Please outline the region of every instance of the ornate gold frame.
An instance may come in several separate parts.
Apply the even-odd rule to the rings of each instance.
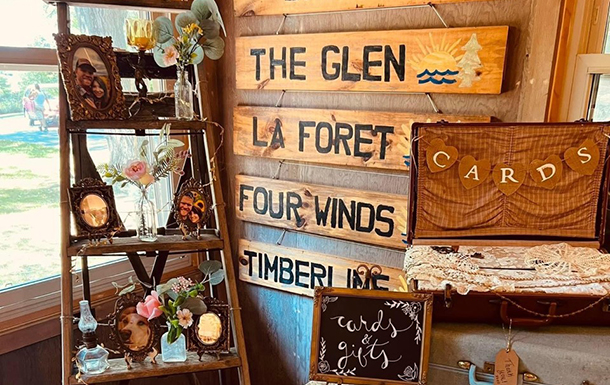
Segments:
[[[151,334],[147,344],[143,349],[138,351],[132,350],[124,344],[119,333],[117,324],[118,318],[123,311],[130,307],[136,307],[138,303],[142,301],[142,297],[134,293],[127,293],[119,297],[115,304],[114,312],[108,316],[108,323],[110,327],[110,338],[116,345],[118,351],[124,355],[125,359],[129,365],[131,361],[138,362],[144,361],[145,357],[150,357],[154,363],[159,351],[158,347],[161,335],[161,330],[158,318],[148,321]]]
[[[123,225],[116,209],[114,195],[112,187],[101,181],[91,178],[85,178],[74,184],[69,190],[69,197],[70,205],[77,231],[77,235],[85,235],[91,240],[96,241],[103,237],[107,237],[111,244],[113,234],[122,229]],[[80,205],[83,199],[90,194],[95,194],[104,200],[108,207],[108,220],[105,225],[98,227],[94,227],[85,222],[80,214]]]
[[[57,51],[64,85],[67,95],[73,121],[86,120],[100,120],[123,119],[128,117],[115,54],[112,48],[112,38],[95,36],[63,34],[65,33],[54,34],[57,46]],[[74,77],[73,59],[76,52],[79,48],[89,48],[97,52],[108,71],[109,85],[109,101],[106,107],[97,109],[90,106],[82,99],[73,83]]]
[[[195,233],[197,238],[199,239],[199,232],[202,228],[202,226],[195,226],[189,221],[184,221],[180,218],[179,211],[179,203],[183,196],[188,192],[194,191],[203,197],[206,207],[202,215],[201,224],[205,224],[210,218],[212,213],[211,204],[211,199],[207,189],[198,181],[190,177],[181,187],[178,192],[175,193],[172,210],[174,214],[174,218],[183,233],[183,239],[186,239],[187,235]]]
[[[200,339],[198,335],[198,324],[200,316],[193,316],[193,325],[187,329],[188,351],[197,351],[200,361],[203,354],[208,353],[224,353],[229,352],[230,346],[230,312],[229,305],[215,298],[209,297],[205,297],[203,300],[207,307],[207,313],[214,313],[220,318],[222,325],[222,330],[221,335],[217,341],[211,345],[204,344]]]

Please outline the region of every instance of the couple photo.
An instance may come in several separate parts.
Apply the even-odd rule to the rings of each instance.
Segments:
[[[97,109],[103,109],[107,107],[110,99],[108,83],[108,75],[106,67],[97,52],[90,48],[79,48],[74,55],[74,63],[75,85],[78,94],[82,99],[86,103],[91,107]]]
[[[204,214],[206,209],[206,204],[203,196],[193,191],[189,191],[184,194],[181,198],[179,204],[179,211],[180,219],[183,223],[188,222],[195,226],[202,223],[204,218]]]

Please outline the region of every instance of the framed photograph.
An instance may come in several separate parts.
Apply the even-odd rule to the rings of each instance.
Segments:
[[[433,296],[429,294],[394,292],[371,290],[315,287],[310,369],[309,380],[339,383],[379,385],[400,384],[427,385],[428,364],[430,347]]]
[[[128,118],[115,55],[112,48],[112,38],[106,37],[64,34],[55,34],[56,44],[64,86],[68,97],[72,121],[91,120],[122,119]]]
[[[175,195],[173,206],[174,217],[180,228],[183,233],[183,239],[186,239],[186,236],[195,234],[199,239],[199,232],[204,226],[210,217],[212,212],[211,207],[211,199],[207,190],[199,182],[192,178],[184,183],[180,189]]]
[[[149,321],[144,317],[140,316],[136,311],[137,304],[142,301],[142,297],[133,293],[128,293],[119,297],[116,303],[114,312],[109,316],[110,334],[110,338],[115,342],[118,351],[135,362],[140,362],[149,356],[156,356],[161,335],[160,330],[159,319],[154,319]]]
[[[207,307],[207,312],[201,315],[195,316],[193,320],[193,324],[188,330],[189,351],[196,351],[201,359],[202,355],[206,353],[224,353],[229,352],[230,346],[230,312],[229,305],[217,299],[206,296],[203,300]]]
[[[112,235],[123,228],[122,223],[116,209],[114,195],[112,187],[99,180],[89,178],[85,178],[69,189],[69,197],[71,209],[76,226],[78,236],[86,235],[90,240],[98,240],[105,236],[112,243]]]

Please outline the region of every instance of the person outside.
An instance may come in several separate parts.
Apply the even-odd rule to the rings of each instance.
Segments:
[[[44,113],[45,110],[45,106],[49,107],[49,103],[46,95],[40,88],[39,84],[35,84],[34,90],[30,96],[32,98],[36,120],[40,120],[40,124],[39,131],[48,131],[48,127]]]

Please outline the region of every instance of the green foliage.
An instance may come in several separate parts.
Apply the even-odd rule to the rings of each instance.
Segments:
[[[14,113],[23,111],[23,106],[22,102],[21,93],[12,91],[10,85],[6,77],[0,72],[0,114]]]
[[[175,26],[176,24],[176,29],[181,35],[184,34],[183,28],[187,27],[190,24],[196,24],[199,22],[197,18],[194,13],[190,11],[187,11],[180,14],[176,17]]]
[[[159,16],[161,17],[156,18],[154,22],[153,27],[154,35],[156,40],[158,44],[163,44],[173,39],[173,25],[170,19],[164,16]]]

